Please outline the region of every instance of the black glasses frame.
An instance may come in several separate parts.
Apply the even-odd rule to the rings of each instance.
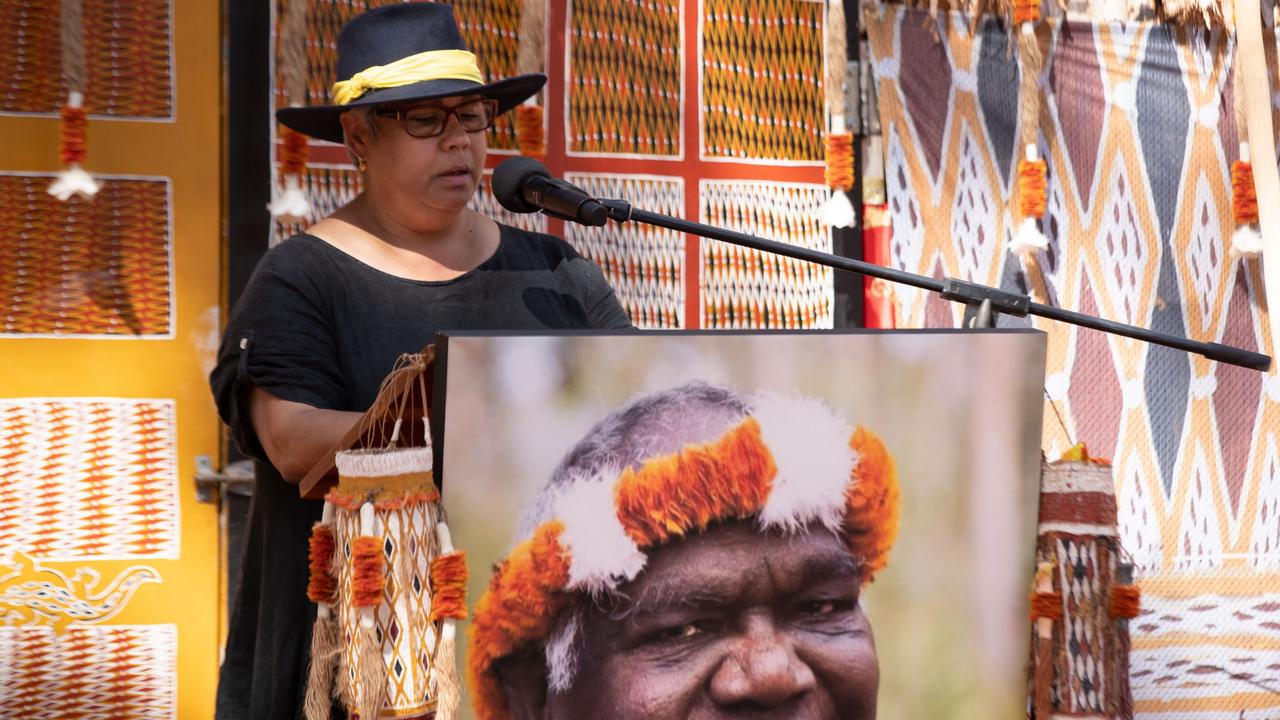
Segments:
[[[498,100],[489,98],[484,98],[464,103],[452,108],[443,106],[436,106],[446,114],[438,132],[426,135],[421,135],[411,132],[406,117],[406,113],[417,108],[409,107],[394,109],[376,109],[373,114],[383,117],[394,118],[398,121],[405,133],[413,137],[423,139],[435,137],[444,134],[450,124],[450,119],[456,119],[461,127],[469,133],[483,132],[494,126],[498,112]],[[488,116],[489,120],[485,126],[474,130],[468,130],[462,125],[462,121],[457,111],[461,108],[470,106],[478,102],[489,109]]]

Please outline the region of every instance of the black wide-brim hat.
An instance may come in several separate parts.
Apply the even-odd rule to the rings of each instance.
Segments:
[[[440,50],[468,50],[456,23],[451,4],[432,2],[413,2],[382,6],[358,15],[342,27],[337,42],[337,81],[346,80],[374,66],[385,66],[421,53]],[[430,79],[399,86],[373,89],[347,104],[284,108],[277,111],[276,118],[287,127],[312,137],[337,143],[344,142],[339,115],[356,107],[470,95],[497,99],[499,113],[508,111],[540,90],[548,78],[540,73],[530,73],[487,83],[452,78]]]

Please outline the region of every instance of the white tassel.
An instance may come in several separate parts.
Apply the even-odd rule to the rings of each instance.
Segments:
[[[64,202],[68,200],[75,195],[87,200],[93,198],[100,189],[99,183],[86,171],[77,164],[72,163],[64,170],[57,173],[56,178],[50,185],[47,190],[49,194]]]
[[[821,211],[821,221],[829,227],[840,228],[853,227],[856,221],[855,210],[846,193],[837,188],[832,190],[829,198],[824,205]]]
[[[1036,218],[1026,217],[1020,223],[1009,244],[1008,249],[1015,254],[1020,254],[1025,251],[1043,250],[1048,248],[1049,240],[1039,229]]]
[[[1260,256],[1263,250],[1262,239],[1258,228],[1254,225],[1241,225],[1236,228],[1231,237],[1231,249],[1233,254],[1244,257],[1253,258]]]
[[[268,206],[270,213],[281,222],[306,222],[311,212],[310,204],[301,186],[301,180],[298,176],[288,175],[285,180],[285,190],[276,196]]]

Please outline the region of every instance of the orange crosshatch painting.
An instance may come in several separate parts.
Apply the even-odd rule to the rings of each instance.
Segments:
[[[174,717],[176,686],[172,671],[175,660],[177,629],[171,625],[151,626],[75,627],[60,635],[49,629],[25,630],[0,629],[0,673],[5,677],[6,691],[0,693],[0,717],[126,717],[138,720],[168,720]]]
[[[635,223],[616,227],[614,232],[605,233],[572,223],[565,226],[566,239],[604,272],[624,308],[635,326],[645,328],[685,328],[685,243],[683,234],[667,229]],[[632,197],[638,206],[667,215],[680,215],[684,182],[680,177],[643,176],[599,173],[569,173],[565,179],[581,187],[594,197]]]
[[[582,154],[671,157],[681,155],[681,74],[686,60],[680,51],[682,34],[680,4],[674,0],[663,0],[652,4],[585,2],[568,3],[566,37],[569,48],[567,55],[567,151]]]
[[[100,559],[147,558],[177,559],[179,553],[174,416],[173,401],[104,399],[100,400],[26,399],[0,401],[0,548],[19,548],[45,559],[95,558]]]
[[[61,202],[46,192],[53,175],[0,174],[0,233],[7,239],[0,247],[0,300],[6,308],[0,319],[0,333],[29,335],[170,337],[173,330],[170,185],[166,178],[99,178],[102,186],[96,202]]]
[[[703,253],[700,282],[704,293],[702,326],[711,329],[804,329],[832,327],[833,270],[822,266],[717,241],[702,240]],[[829,230],[819,219],[819,211],[828,193],[826,186],[813,184],[731,181],[702,181],[702,222],[827,253],[832,245]]]
[[[824,3],[807,0],[703,0],[701,51],[704,62],[702,70],[703,153],[710,158],[747,158],[820,163],[822,156],[822,131],[825,126],[823,94],[817,90],[823,82],[823,59]]]
[[[90,115],[123,118],[171,119],[173,112],[173,41],[169,0],[82,0],[78,4],[86,80],[86,107]],[[0,66],[0,113],[34,113],[56,115],[66,99],[68,86],[62,73],[61,2],[5,2],[0,5],[0,56],[12,59]]]

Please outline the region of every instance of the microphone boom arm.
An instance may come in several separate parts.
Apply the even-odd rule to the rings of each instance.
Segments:
[[[607,208],[609,218],[619,222],[635,221],[822,265],[836,269],[907,285],[934,292],[949,300],[966,303],[966,326],[994,326],[995,312],[1024,318],[1029,314],[1202,355],[1208,359],[1262,371],[1270,369],[1271,356],[1218,343],[1197,341],[1031,301],[1029,296],[952,278],[936,279],[866,262],[761,238],[743,233],[634,208],[626,200],[602,199],[600,203]],[[980,324],[968,324],[979,318],[986,320]]]

